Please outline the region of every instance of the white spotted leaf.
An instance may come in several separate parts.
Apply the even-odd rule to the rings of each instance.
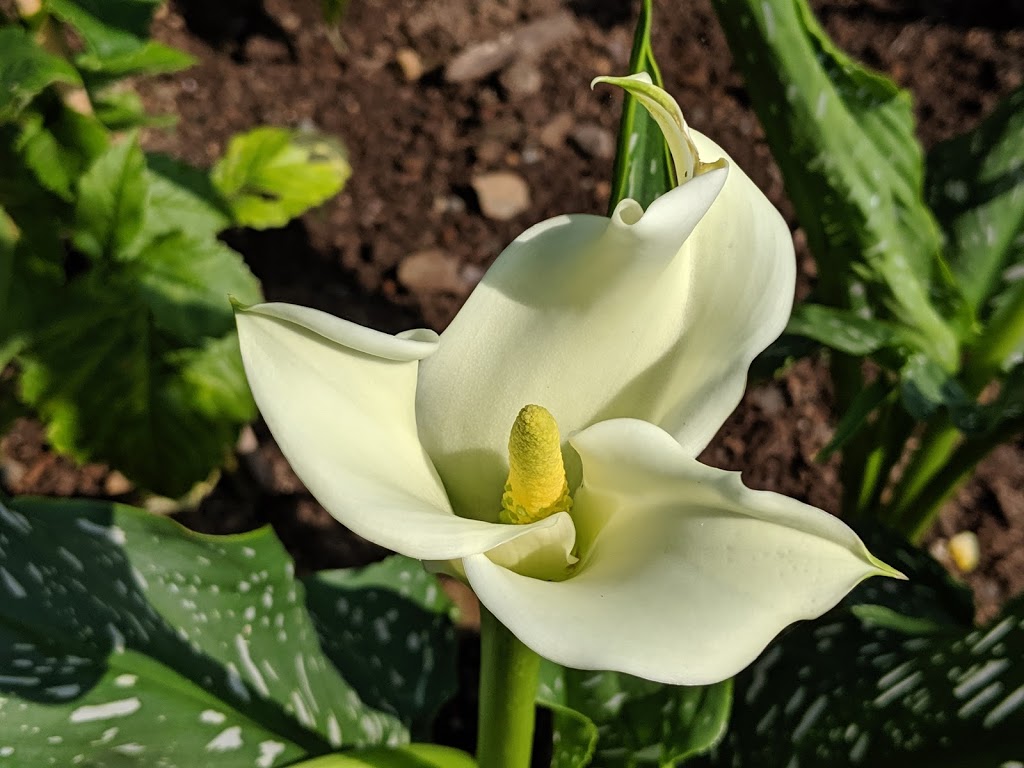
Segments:
[[[674,168],[662,130],[647,110],[642,107],[636,98],[626,92],[623,101],[609,207],[610,214],[620,201],[627,198],[634,199],[645,208],[652,202],[675,186]],[[650,75],[654,84],[663,86],[662,77],[651,47],[650,36],[652,21],[652,0],[643,0],[633,42],[629,70],[631,74],[645,72]]]
[[[187,768],[202,765],[272,768],[346,748],[401,744],[408,732],[395,717],[366,704],[325,656],[305,605],[303,585],[293,577],[293,564],[270,529],[221,538],[192,533],[172,522],[132,508],[107,503],[39,499],[0,504],[0,755],[15,758],[13,765],[153,766]]]
[[[721,739],[727,727],[732,696],[732,682],[728,681],[708,686],[668,686],[613,672],[573,670],[543,660],[538,698],[553,714],[553,751],[552,768],[580,768],[590,765],[606,768],[631,768],[640,764],[671,768],[707,751]]]
[[[713,0],[713,4],[747,84],[747,89],[819,267],[818,299],[840,309],[860,309],[866,305],[879,318],[899,323],[918,349],[953,371],[958,363],[959,337],[969,326],[968,314],[941,258],[939,229],[923,197],[924,155],[915,138],[910,96],[886,78],[863,68],[837,48],[817,22],[806,0]]]
[[[367,567],[319,572],[306,580],[306,603],[318,630],[325,653],[367,704],[396,716],[415,733],[426,730],[441,705],[456,691],[456,648],[454,628],[450,617],[455,607],[440,588],[436,577],[426,572],[419,561],[396,555]]]
[[[1001,618],[982,628],[971,628],[962,590],[950,587],[928,556],[905,548],[902,555],[888,559],[907,573],[909,580],[883,590],[863,584],[835,611],[814,624],[800,624],[780,638],[751,667],[736,678],[736,694],[729,734],[711,764],[717,766],[865,766],[889,768],[920,764],[942,768],[1000,768],[1024,759],[1024,742],[1020,737],[1024,716],[1024,598],[1012,603]],[[872,550],[886,555],[872,542]]]

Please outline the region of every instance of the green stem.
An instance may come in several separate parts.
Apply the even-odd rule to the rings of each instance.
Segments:
[[[961,438],[961,433],[953,424],[947,414],[943,413],[929,424],[922,436],[920,446],[912,458],[894,490],[892,499],[885,513],[885,518],[890,524],[905,530],[919,527],[921,521],[934,519],[934,510],[930,507],[922,506],[921,493],[933,478],[944,471]]]
[[[535,715],[535,703],[540,657],[524,645],[485,608],[481,605],[481,664],[477,759],[481,768],[530,768]]]
[[[969,352],[965,375],[968,387],[975,392],[979,392],[1002,368],[1004,363],[1019,346],[1024,338],[1024,284],[1019,282],[1009,292],[1005,300],[993,314],[984,331]]]
[[[971,475],[976,465],[997,445],[1019,434],[1024,427],[1024,419],[1018,417],[1003,424],[994,432],[982,438],[964,441],[943,464],[942,471],[934,475],[918,494],[914,505],[916,512],[895,521],[897,530],[902,533],[913,543],[918,544],[927,532],[942,505]]]

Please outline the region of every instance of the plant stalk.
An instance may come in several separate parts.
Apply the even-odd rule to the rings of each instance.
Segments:
[[[921,437],[920,447],[912,457],[902,476],[894,489],[893,496],[883,518],[891,524],[901,529],[918,527],[916,521],[934,518],[934,509],[922,506],[921,494],[925,487],[940,473],[944,475],[944,471],[962,436],[947,414],[943,413],[928,425]]]
[[[485,608],[481,605],[481,655],[477,759],[481,768],[530,768],[535,720],[535,702],[540,661],[540,657],[524,645]]]
[[[984,331],[970,350],[965,373],[968,387],[975,392],[980,392],[988,382],[1002,370],[1006,360],[1018,349],[1024,339],[1024,284],[1018,282],[1011,290],[1005,300],[993,314]]]

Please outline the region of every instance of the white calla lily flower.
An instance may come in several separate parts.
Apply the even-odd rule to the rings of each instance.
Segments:
[[[445,561],[473,587],[483,604],[530,649],[568,667],[621,671],[664,683],[705,684],[728,678],[744,667],[789,623],[823,614],[867,576],[899,574],[873,557],[849,527],[824,512],[781,495],[745,489],[736,474],[703,466],[695,459],[741,399],[750,361],[782,331],[792,307],[796,264],[789,230],[775,208],[715,143],[687,127],[674,101],[642,76],[607,80],[631,90],[658,119],[672,148],[681,184],[643,210],[634,200],[624,200],[610,216],[559,216],[528,229],[502,253],[443,335],[420,329],[392,337],[312,309],[273,303],[239,309],[236,315],[245,369],[259,408],[295,472],[330,513],[357,534],[397,552],[426,561]]]

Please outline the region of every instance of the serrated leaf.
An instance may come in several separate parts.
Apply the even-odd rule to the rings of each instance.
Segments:
[[[884,77],[861,67],[835,47],[814,17],[805,0],[714,0],[714,7],[747,83],[747,90],[765,130],[772,152],[782,171],[786,187],[818,263],[827,303],[849,309],[851,284],[861,275],[870,279],[868,290],[878,294],[872,305],[885,308],[900,325],[913,330],[912,341],[947,370],[954,371],[959,363],[958,338],[945,313],[957,327],[963,323],[955,288],[940,257],[939,230],[923,199],[923,159],[916,141],[909,95]],[[942,296],[941,308],[933,302],[933,296]]]
[[[102,87],[98,90],[89,92],[96,118],[112,131],[125,131],[146,126],[163,127],[173,127],[176,121],[175,116],[152,116],[147,114],[141,99],[135,91],[125,87]]]
[[[40,184],[66,201],[74,203],[74,188],[80,176],[107,148],[109,143],[107,131],[93,118],[79,113],[60,105],[56,110],[56,115],[46,119],[40,114],[34,114],[23,120],[21,133],[18,138],[16,147],[28,168],[32,170]]]
[[[142,229],[148,194],[145,157],[134,135],[113,145],[97,159],[80,179],[75,213],[73,242],[81,252],[97,260],[114,258],[126,253],[130,245]]]
[[[1017,273],[1006,274],[1006,270],[1020,265],[1024,256],[1024,92],[1023,86],[1009,96],[973,131],[937,145],[928,155],[928,198],[946,234],[947,259],[965,298],[977,315],[987,316],[992,301],[1004,288],[1004,284],[1020,277]]]
[[[222,336],[234,327],[233,314],[228,298],[231,294],[244,303],[258,303],[262,296],[258,280],[252,274],[238,253],[213,238],[200,238],[178,231],[160,237],[142,248],[131,263],[142,299],[149,308],[157,328],[184,344],[197,345],[205,338]]]
[[[210,237],[230,226],[232,221],[232,210],[212,182],[208,173],[165,155],[152,153],[147,155],[149,199],[139,240],[145,242],[177,230],[198,237]]]
[[[33,41],[29,34],[15,26],[0,27],[0,124],[13,121],[30,102],[49,85],[59,82],[74,84],[80,83],[80,79],[75,69],[66,61],[49,53]]]
[[[544,661],[538,700],[572,710],[575,716],[555,710],[556,737],[554,765],[567,768],[593,764],[602,768],[631,768],[644,763],[669,768],[707,751],[721,739],[727,727],[732,695],[731,681],[709,686],[686,687],[661,685],[619,673],[571,670]],[[594,729],[597,735],[592,757],[586,755]],[[595,728],[587,728],[588,720]]]
[[[222,337],[205,339],[201,347],[182,349],[169,355],[168,360],[179,371],[186,389],[192,393],[192,406],[200,413],[212,420],[222,420],[242,424],[252,421],[256,418],[257,412],[242,365],[237,333],[232,331]]]
[[[144,487],[164,495],[179,497],[223,462],[241,427],[240,415],[249,413],[248,399],[231,411],[208,413],[209,404],[222,402],[225,396],[223,380],[210,380],[206,371],[216,373],[216,366],[200,364],[156,328],[150,294],[143,293],[129,276],[88,274],[60,293],[60,301],[23,355],[22,398],[37,410],[47,426],[48,437],[55,448],[78,459],[103,461],[116,467]],[[241,363],[236,355],[222,360],[236,369],[232,380],[240,381]]]
[[[85,43],[86,51],[76,59],[79,67],[111,75],[124,75],[132,73],[155,73],[176,71],[191,66],[195,60],[185,53],[148,39],[148,33],[153,13],[162,0],[119,0],[115,2],[100,0],[47,0],[47,6],[54,15],[77,29]]]
[[[325,135],[310,133],[297,133],[279,128],[263,127],[232,138],[225,154],[212,170],[211,179],[232,208],[236,225],[259,229],[284,226],[287,222],[309,209],[322,203],[340,191],[351,172],[343,147],[335,140]]]
[[[405,738],[404,730],[394,719],[365,705],[324,657],[303,604],[303,586],[294,580],[292,563],[269,528],[229,538],[193,534],[169,520],[110,503],[38,499],[0,506],[0,542],[6,552],[0,568],[0,679],[0,727],[7,756],[24,765],[149,766],[280,766],[340,748],[394,743]]]
[[[674,168],[663,133],[650,113],[639,104],[636,98],[626,93],[623,102],[609,207],[609,215],[621,200],[631,198],[637,201],[646,209],[653,200],[671,190],[676,184]],[[643,0],[636,28],[630,60],[630,73],[647,72],[655,85],[663,86],[663,80],[650,43],[652,8],[651,0]]]
[[[395,555],[379,563],[362,568],[319,572],[306,580],[307,606],[318,628],[324,651],[367,704],[396,716],[406,725],[419,732],[431,722],[438,709],[455,691],[456,682],[454,629],[449,617],[453,607],[433,575],[426,572],[419,561]]]

